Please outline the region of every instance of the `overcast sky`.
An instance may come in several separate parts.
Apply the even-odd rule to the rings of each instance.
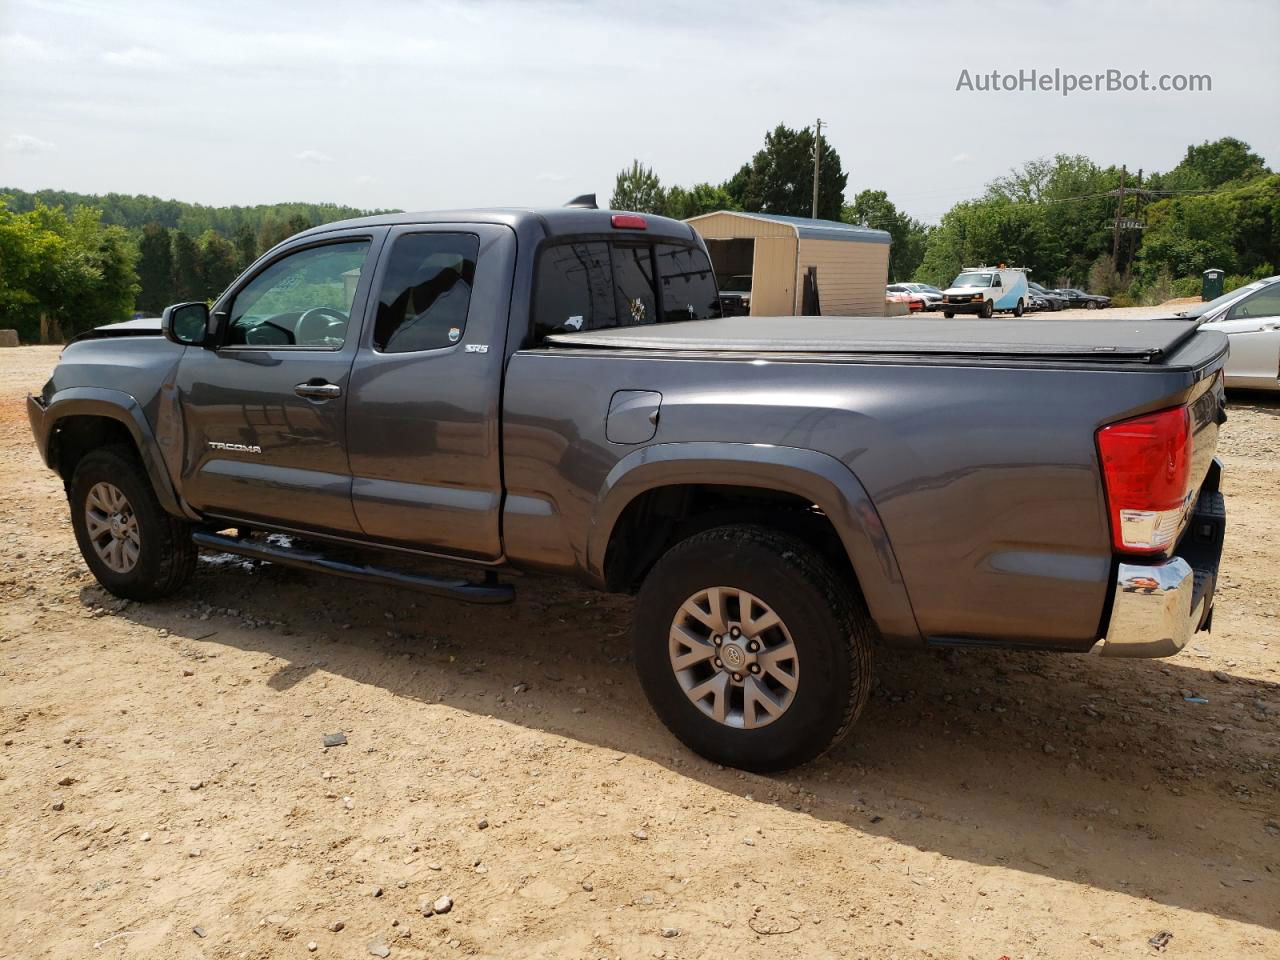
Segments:
[[[301,200],[411,209],[491,205],[555,205],[588,190],[607,200],[617,171],[635,156],[654,167],[665,183],[721,182],[760,147],[765,131],[780,122],[802,127],[821,115],[849,174],[848,194],[879,187],[910,214],[931,221],[1014,164],[1063,151],[1149,170],[1172,168],[1189,144],[1230,134],[1246,140],[1274,167],[1280,166],[1280,2],[1044,3],[819,2],[815,0],[523,2],[352,2],[0,0],[0,186],[142,193],[215,204]],[[1088,73],[1110,69],[1212,75],[1212,93],[957,93],[960,72],[1031,69]]]

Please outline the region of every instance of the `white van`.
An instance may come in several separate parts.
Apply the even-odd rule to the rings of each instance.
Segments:
[[[1030,300],[1025,269],[1001,266],[995,268],[985,267],[965,268],[944,293],[941,306],[944,317],[951,318],[957,313],[975,313],[982,317],[990,317],[996,312],[1010,312],[1021,318]]]

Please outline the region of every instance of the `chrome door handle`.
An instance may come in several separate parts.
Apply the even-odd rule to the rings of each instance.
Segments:
[[[313,382],[309,381],[295,385],[295,393],[299,396],[314,399],[330,399],[340,397],[343,393],[340,385],[324,382]]]

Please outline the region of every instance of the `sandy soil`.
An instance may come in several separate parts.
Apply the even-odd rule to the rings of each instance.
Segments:
[[[97,588],[78,558],[58,480],[39,465],[20,400],[56,362],[53,348],[0,350],[0,542],[9,557],[0,578],[0,955],[19,957],[304,958],[361,958],[385,944],[392,957],[940,958],[1155,957],[1149,938],[1168,931],[1167,957],[1280,957],[1280,401],[1237,396],[1222,442],[1231,525],[1214,630],[1173,660],[1148,662],[976,651],[882,653],[876,695],[852,737],[828,758],[782,777],[761,777],[718,768],[683,750],[647,710],[627,659],[629,602],[551,580],[523,577],[514,607],[470,608],[270,567],[206,561],[182,596],[150,607],[118,602]],[[419,902],[452,897],[452,911],[425,918]],[[342,730],[350,743],[324,750],[322,735]]]

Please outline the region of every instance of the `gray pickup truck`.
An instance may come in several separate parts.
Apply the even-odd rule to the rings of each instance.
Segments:
[[[873,645],[971,645],[1143,657],[1172,655],[1209,623],[1225,522],[1215,444],[1224,413],[1225,337],[1186,321],[1043,321],[721,316],[715,277],[703,242],[685,223],[584,208],[400,214],[335,223],[296,235],[260,258],[213,304],[180,303],[156,321],[107,326],[70,345],[28,413],[43,460],[65,480],[74,531],[88,568],[112,594],[144,601],[176,592],[192,575],[199,547],[487,604],[512,598],[504,568],[567,574],[605,591],[637,591],[633,660],[653,708],[682,742],[717,762],[764,771],[813,759],[847,732],[869,697]],[[475,577],[441,576],[423,557],[471,564]]]

